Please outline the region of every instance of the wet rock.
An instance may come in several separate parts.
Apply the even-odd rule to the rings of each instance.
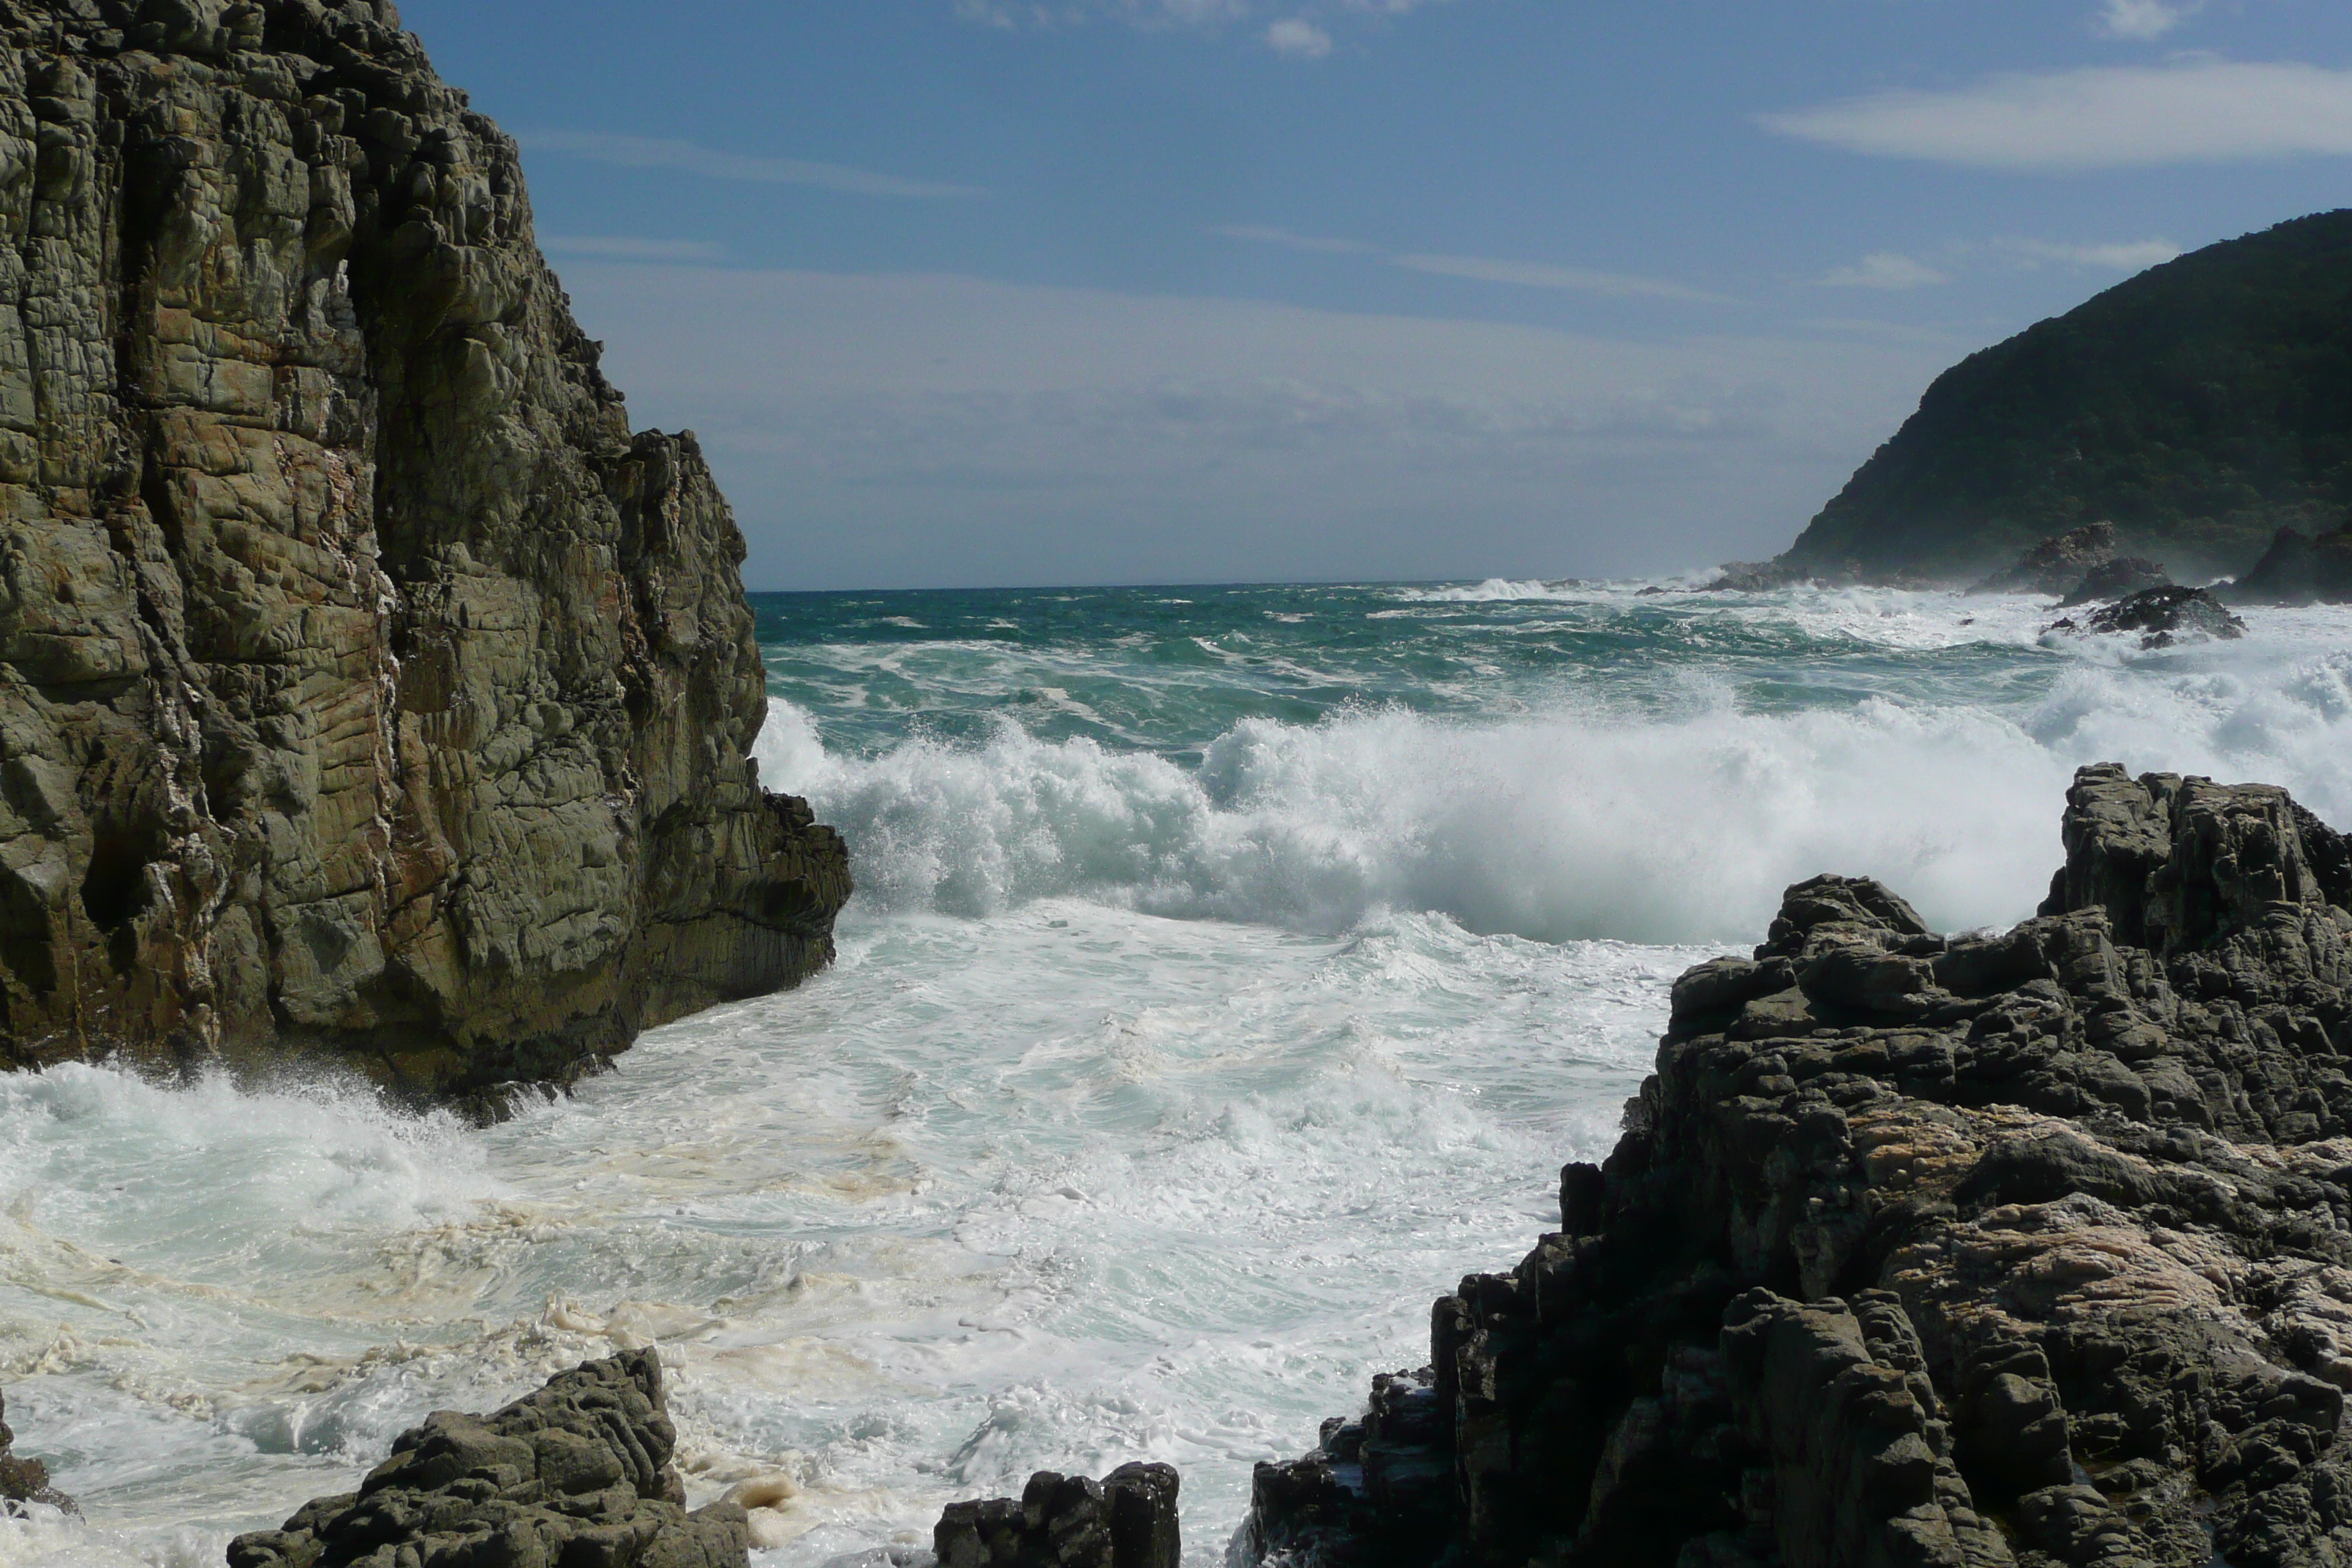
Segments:
[[[1879,883],[1828,877],[1790,888],[1768,939],[1749,958],[1712,961],[1683,977],[1656,1063],[1606,1164],[1562,1172],[1562,1226],[1508,1273],[1470,1276],[1437,1304],[1410,1439],[1386,1436],[1398,1380],[1383,1379],[1366,1416],[1330,1423],[1313,1455],[1258,1469],[1244,1545],[1259,1556],[1380,1568],[1432,1563],[1821,1568],[1874,1563],[2287,1567],[2339,1561],[2352,1518],[2352,1448],[2341,1436],[2352,1338],[2352,845],[2277,789],[2106,767],[2081,771],[2063,814],[2067,859],[2038,916],[2004,933],[1939,936]],[[1404,1455],[1419,1486],[1375,1482]]]
[[[1984,579],[1968,591],[1971,594],[2033,594],[2055,597],[2072,593],[2092,573],[2117,559],[2120,546],[2115,523],[2101,521],[2045,540],[2026,552],[2012,565]]]
[[[1033,1476],[1019,1501],[1005,1499],[960,1502],[946,1508],[934,1530],[934,1552],[939,1568],[1180,1568],[1181,1556],[1177,1504],[1180,1477],[1169,1465],[1138,1464],[1123,1466],[1100,1481],[1044,1470]]]
[[[2246,625],[2210,593],[2203,589],[2172,586],[2145,590],[2114,604],[2100,606],[2079,621],[2070,618],[2056,621],[2046,630],[2079,635],[2138,635],[2143,650],[2169,647],[2185,637],[2228,640],[2243,637]]]
[[[2091,568],[2075,586],[2062,599],[2060,608],[2070,608],[2098,602],[2112,602],[2151,589],[2175,585],[2161,563],[2144,557],[2119,556]]]
[[[19,1457],[13,1452],[14,1434],[4,1419],[0,1419],[0,1516],[22,1517],[25,1504],[47,1505],[78,1516],[79,1510],[74,1500],[51,1487],[47,1468],[39,1459]],[[5,1402],[0,1402],[0,1416],[5,1416]]]
[[[2301,605],[2317,603],[2352,603],[2352,527],[2313,537],[2292,527],[2282,528],[2256,565],[2222,589],[2222,596],[2233,604]]]
[[[750,1558],[745,1510],[722,1501],[688,1514],[672,1457],[676,1435],[666,1415],[660,1363],[647,1349],[590,1363],[555,1377],[541,1390],[485,1418],[443,1411],[394,1440],[392,1455],[352,1494],[313,1500],[278,1530],[240,1535],[227,1549],[228,1568],[342,1568],[343,1564],[467,1563],[482,1568],[556,1564],[618,1568],[744,1568]]]
[[[637,433],[536,245],[517,145],[435,73],[387,0],[0,1],[0,1066],[118,1053],[162,1068],[317,1053],[420,1095],[468,1096],[503,1083],[568,1080],[668,1017],[793,983],[824,962],[848,880],[843,844],[798,801],[763,792],[747,756],[765,713],[764,682],[738,571],[745,545],[692,436]]]

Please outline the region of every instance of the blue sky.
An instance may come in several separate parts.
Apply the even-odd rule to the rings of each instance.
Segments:
[[[745,527],[753,588],[1654,574],[1782,549],[1948,363],[2178,252],[2347,202],[2352,166],[2352,6],[2326,0],[673,0],[655,11],[608,0],[408,0],[403,10],[444,73],[522,141],[542,240],[640,424],[698,431]]]

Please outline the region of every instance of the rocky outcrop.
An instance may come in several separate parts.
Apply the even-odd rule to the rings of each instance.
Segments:
[[[2082,635],[2137,635],[2144,650],[2169,647],[2185,638],[2230,640],[2243,637],[2246,624],[2207,590],[2176,586],[2147,589],[2117,602],[2099,606],[2079,622],[2072,618],[2060,619],[2045,630]]]
[[[1606,1165],[1563,1172],[1560,1226],[1509,1273],[1471,1277],[1433,1309],[1431,1367],[1378,1382],[1368,1415],[1329,1426],[1315,1455],[1258,1470],[1248,1540],[1264,1555],[1365,1564],[1432,1563],[1821,1568],[1869,1564],[2151,1564],[2262,1568],[2340,1563],[2352,1548],[2352,1445],[2342,1435],[2352,1346],[2352,844],[2276,789],[2101,767],[2079,773],[2063,818],[2067,858],[2038,917],[2003,934],[1941,937],[1877,882],[1827,876],[1793,888],[1754,955],[1705,963],[1680,979],[1656,1064]]]
[[[2117,600],[2153,589],[2176,586],[2161,563],[2142,556],[2118,556],[2089,569],[2073,589],[2061,599],[2060,608],[2070,608],[2096,602]]]
[[[676,1438],[666,1414],[659,1358],[650,1348],[583,1365],[488,1418],[441,1411],[401,1436],[356,1493],[313,1500],[278,1530],[243,1535],[227,1549],[228,1568],[398,1568],[410,1564],[462,1564],[483,1568],[746,1568],[749,1551],[745,1512],[733,1503],[717,1503],[688,1514],[681,1479],[670,1462]]]
[[[1984,579],[1968,591],[1972,594],[2027,594],[2061,596],[2083,584],[2089,574],[2116,560],[2121,552],[2115,524],[2102,521],[2045,540],[2028,550],[2011,566]]]
[[[2352,603],[2352,526],[2312,538],[2291,527],[2281,529],[2257,565],[2227,586],[2226,596],[2235,603],[2287,605]]]
[[[21,1458],[13,1453],[15,1434],[0,1417],[0,1516],[21,1517],[26,1504],[44,1505],[79,1515],[79,1509],[72,1499],[50,1487],[47,1468],[39,1459]],[[0,1402],[0,1416],[5,1416],[5,1402]]]
[[[744,543],[692,437],[636,433],[536,247],[516,145],[439,79],[384,0],[0,0],[0,1062],[19,1067],[115,1051],[165,1065],[315,1050],[422,1092],[566,1078],[684,1011],[792,984],[824,962],[848,879],[843,845],[798,801],[762,793],[746,756],[764,714],[762,675],[738,574]]]
[[[1181,1552],[1177,1506],[1179,1474],[1167,1465],[1133,1463],[1121,1467],[1099,1481],[1047,1471],[1034,1473],[1018,1501],[1007,1499],[959,1502],[947,1508],[934,1529],[934,1552],[938,1568],[1181,1568]]]

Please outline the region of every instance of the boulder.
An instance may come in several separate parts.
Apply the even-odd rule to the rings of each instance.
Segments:
[[[2055,622],[2044,631],[2081,635],[2137,635],[2144,651],[2168,647],[2185,638],[2230,640],[2243,637],[2246,625],[2209,591],[2172,585],[2146,590],[2113,604],[2100,606],[2079,621],[2068,617]]]
[[[2152,589],[2174,585],[2162,564],[2145,557],[2119,556],[2091,568],[2061,602],[2060,608],[2070,608],[2096,602],[2112,602]]]
[[[764,791],[748,757],[767,710],[763,673],[739,574],[746,545],[693,436],[638,431],[538,247],[517,144],[437,76],[388,0],[0,0],[0,1067],[115,1055],[162,1069],[320,1057],[419,1097],[463,1097],[590,1071],[646,1027],[705,1005],[791,985],[824,963],[849,881],[844,844],[800,801]]]
[[[1656,1060],[1607,1163],[1562,1172],[1560,1226],[1506,1273],[1470,1275],[1433,1307],[1429,1368],[1378,1380],[1365,1414],[1328,1423],[1312,1454],[1257,1469],[1245,1555],[1361,1568],[1445,1562],[1626,1568],[1864,1568],[1867,1565],[2294,1568],[2338,1561],[2352,1526],[2352,1442],[2343,1434],[2352,1335],[2352,843],[2277,789],[2100,766],[2078,773],[2062,820],[2067,858],[2037,917],[2004,932],[1939,935],[1875,881],[1823,877],[1790,889],[1765,944],[1685,975]]]
[[[2119,555],[2118,533],[2113,522],[2100,521],[2044,540],[2023,553],[2012,565],[1988,577],[1968,590],[1971,594],[2034,594],[2055,597],[2066,595],[2082,584],[2089,574],[2106,565]]]
[[[2225,595],[2235,604],[2287,605],[2352,602],[2352,526],[2314,538],[2290,527],[2284,527],[2254,567],[2226,586]]]
[[[541,1390],[487,1417],[439,1411],[395,1440],[391,1456],[369,1474],[356,1493],[313,1500],[278,1530],[243,1534],[227,1548],[228,1568],[405,1568],[412,1564],[463,1564],[478,1568],[748,1568],[748,1520],[742,1508],[724,1501],[688,1513],[681,1479],[670,1461],[677,1437],[666,1413],[659,1358],[649,1348],[584,1365],[553,1378]]]
[[[19,1457],[13,1452],[14,1434],[4,1419],[0,1419],[0,1517],[23,1517],[26,1504],[51,1506],[71,1515],[80,1513],[74,1500],[51,1487],[47,1468],[39,1459]],[[5,1418],[5,1401],[0,1401],[0,1416]]]
[[[1178,1473],[1167,1465],[1130,1463],[1100,1480],[1043,1470],[1033,1475],[1020,1500],[1003,1499],[959,1502],[947,1507],[934,1529],[934,1549],[938,1568],[1181,1568],[1181,1555],[1177,1503],[1180,1483]]]

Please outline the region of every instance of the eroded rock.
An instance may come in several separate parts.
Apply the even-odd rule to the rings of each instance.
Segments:
[[[2116,527],[2111,521],[2091,523],[2045,540],[2025,552],[2012,565],[1984,579],[1968,591],[1972,594],[2032,594],[2057,597],[2073,592],[2093,573],[2116,561],[2121,551]]]
[[[934,1552],[938,1568],[1180,1568],[1181,1554],[1177,1502],[1180,1487],[1178,1473],[1167,1465],[1133,1463],[1121,1467],[1101,1480],[1043,1470],[1033,1475],[1020,1500],[1003,1499],[959,1502],[945,1509],[934,1530]]]
[[[0,0],[0,1063],[22,1067],[114,1052],[165,1066],[320,1051],[402,1087],[445,1095],[572,1076],[663,1019],[794,982],[825,961],[848,881],[844,847],[799,801],[763,793],[746,757],[765,712],[763,679],[738,571],[745,545],[692,437],[636,433],[537,247],[516,144],[436,76],[387,0]]]
[[[409,1564],[464,1564],[476,1568],[744,1568],[750,1558],[744,1510],[722,1501],[688,1514],[682,1482],[670,1460],[676,1435],[666,1415],[660,1361],[650,1348],[585,1364],[552,1379],[543,1389],[485,1418],[443,1411],[395,1439],[391,1456],[352,1494],[313,1500],[278,1530],[240,1535],[227,1550],[228,1568],[403,1568]]]
[[[1357,1563],[1762,1565],[2158,1563],[2266,1568],[2342,1563],[2352,1544],[2352,1447],[2341,1437],[2352,1333],[2352,846],[2277,789],[2084,768],[2066,804],[2067,861],[2039,916],[2003,934],[1942,937],[1876,882],[1828,877],[1792,888],[1765,944],[1684,976],[1657,1062],[1606,1165],[1563,1172],[1561,1225],[1509,1273],[1469,1277],[1433,1310],[1432,1365],[1413,1379],[1382,1379],[1367,1416],[1328,1425],[1314,1455],[1258,1471],[1247,1541],[1261,1556]]]
[[[2078,621],[2069,617],[2053,623],[2047,631],[2081,635],[2137,635],[2142,650],[2168,647],[2185,638],[2230,640],[2243,637],[2246,624],[2207,590],[2175,585],[2147,589],[2112,604],[2101,605]]]
[[[0,1417],[0,1516],[22,1516],[26,1503],[53,1507],[72,1515],[80,1512],[74,1500],[50,1486],[48,1469],[40,1459],[20,1457],[13,1452],[15,1435],[4,1419]],[[0,1416],[5,1416],[5,1401],[0,1401]]]

